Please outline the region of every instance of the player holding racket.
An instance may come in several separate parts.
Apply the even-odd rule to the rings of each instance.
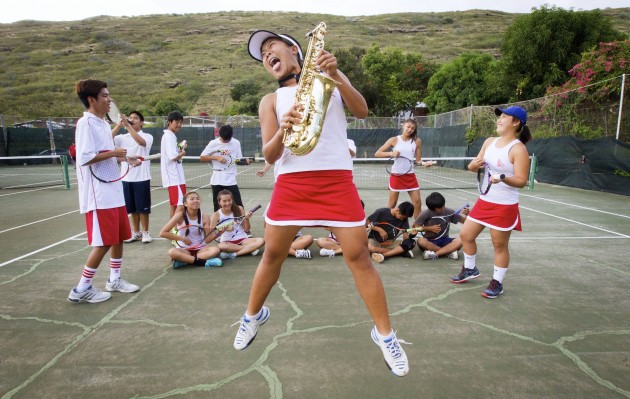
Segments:
[[[219,233],[210,227],[210,216],[201,210],[201,198],[197,192],[189,192],[184,196],[183,203],[183,209],[175,214],[171,219],[162,229],[160,233],[160,237],[170,240],[176,240],[178,243],[178,247],[170,248],[168,253],[173,261],[173,269],[179,268],[185,265],[193,265],[209,267],[219,267],[223,265],[222,261],[218,257],[220,252],[219,247],[208,245]],[[173,233],[174,227],[178,233]]]
[[[385,144],[376,151],[375,157],[382,158],[392,158],[394,161],[390,171],[388,208],[393,209],[398,202],[400,192],[408,192],[411,201],[414,207],[413,217],[415,221],[421,211],[421,199],[419,183],[416,177],[414,168],[415,164],[421,163],[421,141],[417,136],[417,122],[413,119],[406,119],[402,125],[402,131],[400,135],[388,139]]]
[[[75,89],[79,98],[87,110],[76,126],[75,139],[77,150],[77,174],[80,212],[85,215],[88,243],[92,248],[85,264],[79,284],[69,292],[68,301],[76,303],[82,302],[95,303],[107,300],[112,296],[109,292],[103,292],[92,286],[92,280],[105,255],[110,251],[110,276],[106,284],[106,291],[137,292],[139,287],[120,278],[123,254],[123,241],[131,236],[121,181],[107,183],[97,180],[89,170],[91,165],[106,162],[117,164],[116,158],[124,158],[127,154],[124,148],[115,148],[110,125],[103,119],[109,110],[110,97],[106,82],[89,79],[77,82]]]
[[[235,222],[221,233],[220,242],[218,246],[221,251],[220,255],[222,259],[233,259],[239,256],[248,254],[257,255],[265,242],[262,238],[250,238],[247,233],[250,229],[250,218],[254,210],[259,208],[259,206],[252,211],[246,212],[242,206],[237,205],[234,201],[232,192],[226,189],[218,193],[218,201],[220,208],[211,216],[211,229],[227,220],[236,218]]]
[[[240,192],[237,183],[237,171],[236,160],[242,158],[242,151],[240,142],[233,137],[233,128],[229,125],[220,126],[219,133],[219,137],[210,141],[201,154],[200,159],[201,162],[212,162],[213,172],[210,181],[212,189],[212,195],[215,213],[220,207],[217,200],[219,192],[226,189],[232,192],[236,204],[242,207],[243,205]]]
[[[381,264],[385,258],[400,255],[404,257],[414,258],[412,250],[415,246],[415,242],[411,236],[416,236],[412,233],[411,235],[406,231],[410,228],[408,218],[412,216],[414,211],[413,205],[409,202],[403,202],[399,206],[392,209],[388,208],[380,208],[368,217],[366,222],[370,230],[368,234],[368,246],[372,259]],[[403,238],[401,243],[395,240],[402,234]]]
[[[131,216],[133,230],[131,238],[124,241],[128,243],[139,240],[147,244],[153,240],[149,232],[149,216],[151,212],[151,191],[150,182],[151,176],[150,161],[136,162],[122,180],[125,202],[127,211]],[[144,116],[138,111],[132,111],[128,118],[123,114],[121,120],[112,130],[115,145],[127,149],[128,154],[141,157],[148,157],[153,143],[153,135],[141,131],[144,123]],[[118,133],[122,127],[126,127],[128,133],[119,135]],[[123,168],[129,166],[124,164],[134,159],[132,158],[123,160]],[[142,223],[143,231],[139,230]]]
[[[489,227],[494,251],[494,271],[492,280],[482,294],[485,298],[494,298],[503,293],[503,280],[509,264],[509,241],[512,230],[521,231],[521,222],[518,203],[519,194],[518,189],[524,187],[527,183],[530,160],[525,145],[532,137],[527,124],[527,112],[519,106],[512,106],[505,109],[496,108],[495,113],[498,117],[496,131],[500,137],[486,139],[478,155],[468,166],[469,170],[475,172],[481,167],[487,164],[493,172],[492,185],[486,195],[481,195],[468,216],[460,232],[465,260],[460,274],[452,277],[453,283],[464,283],[481,275],[476,266],[476,258],[477,250],[476,239],[485,227]]]
[[[379,275],[370,258],[365,231],[365,216],[352,175],[352,162],[348,150],[344,102],[352,115],[360,119],[367,117],[368,109],[365,100],[342,72],[337,69],[337,60],[332,54],[322,49],[317,55],[316,64],[329,77],[341,83],[334,91],[327,111],[318,145],[308,155],[294,156],[282,143],[284,131],[301,122],[302,108],[294,103],[298,77],[301,72],[302,53],[298,42],[289,36],[260,30],[249,36],[248,51],[279,84],[280,88],[262,99],[259,107],[263,152],[266,161],[276,166],[277,178],[266,217],[265,239],[266,248],[255,274],[246,312],[242,317],[234,342],[235,349],[244,350],[256,336],[259,327],[269,319],[269,309],[263,305],[269,293],[278,280],[282,266],[296,233],[304,226],[317,226],[330,227],[343,249],[344,259],[354,277],[355,284],[375,323],[371,336],[381,350],[389,368],[398,376],[405,376],[409,370],[407,358],[391,326],[384,289]]]
[[[424,250],[423,259],[436,259],[440,256],[447,256],[452,259],[459,259],[458,251],[462,246],[460,237],[453,238],[449,236],[450,223],[464,222],[469,211],[467,205],[457,210],[445,207],[445,199],[439,192],[434,192],[425,198],[425,203],[428,209],[422,212],[415,222],[413,226],[422,226],[423,231],[423,235],[417,239],[418,248]]]
[[[183,197],[186,193],[186,185],[184,172],[181,160],[186,154],[186,146],[182,144],[181,148],[178,146],[176,134],[181,130],[183,122],[183,115],[178,111],[171,111],[167,118],[168,128],[165,129],[161,140],[161,170],[162,186],[168,189],[170,210],[170,217],[172,218],[176,211],[181,211],[183,203]]]

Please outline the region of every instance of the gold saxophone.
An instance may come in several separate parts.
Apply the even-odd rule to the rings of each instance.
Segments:
[[[324,36],[326,32],[326,24],[322,22],[312,31],[305,36],[310,38],[304,60],[295,98],[295,103],[301,104],[303,109],[303,116],[301,122],[293,125],[291,129],[284,129],[283,143],[294,155],[306,155],[314,149],[318,142],[331,96],[336,86],[342,84],[322,74],[317,68],[315,62],[324,46]]]

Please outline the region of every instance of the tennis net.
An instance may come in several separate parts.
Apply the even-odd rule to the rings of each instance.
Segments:
[[[474,158],[470,157],[445,157],[443,158],[423,158],[423,161],[436,161],[435,165],[428,167],[416,167],[415,170],[421,189],[429,189],[433,190],[444,189],[465,189],[476,188],[476,174],[467,170],[467,165]],[[358,158],[353,160],[353,170],[354,182],[358,189],[376,189],[387,190],[389,185],[389,175],[386,170],[387,159],[375,158]],[[274,184],[273,168],[269,169],[262,178],[256,174],[265,166],[263,158],[257,158],[249,165],[237,166],[238,173],[237,180],[239,188],[262,189],[272,189]],[[198,157],[188,156],[182,160],[188,188],[210,188],[210,178],[212,174],[212,168],[206,163],[200,162]],[[161,186],[160,166],[159,161],[151,164],[153,186]]]
[[[70,185],[68,170],[67,157],[63,155],[45,155],[41,156],[30,156],[0,157],[0,189],[30,188],[35,187],[62,186],[69,189]]]

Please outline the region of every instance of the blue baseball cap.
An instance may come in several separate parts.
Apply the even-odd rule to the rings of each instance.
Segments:
[[[502,114],[510,115],[517,118],[521,122],[522,126],[526,126],[527,120],[527,113],[523,107],[517,106],[511,106],[504,109],[499,108],[495,108],[495,113],[498,117]]]

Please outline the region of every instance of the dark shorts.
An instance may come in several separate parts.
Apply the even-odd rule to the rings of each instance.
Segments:
[[[441,248],[451,243],[454,239],[454,238],[446,236],[447,237],[442,237],[438,239],[434,240],[432,240],[428,239],[428,241],[432,243]]]
[[[128,213],[136,213],[151,214],[151,195],[150,180],[138,182],[129,182],[123,181],[123,189],[126,207]]]

